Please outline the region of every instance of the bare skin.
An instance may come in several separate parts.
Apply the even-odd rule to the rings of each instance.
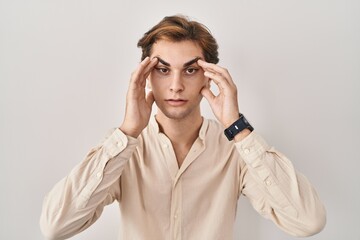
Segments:
[[[162,132],[169,138],[172,143],[179,166],[182,164],[192,145],[198,136],[199,130],[203,121],[200,110],[200,102],[203,96],[207,99],[216,118],[225,128],[229,126],[239,118],[239,109],[237,99],[237,90],[236,86],[227,70],[215,64],[205,62],[201,48],[195,43],[191,41],[171,42],[170,41],[160,40],[153,45],[151,56],[144,59],[132,74],[126,100],[126,111],[124,120],[120,128],[125,134],[137,138],[141,132],[148,124],[151,114],[151,108],[155,101],[158,108],[156,118],[160,126]],[[249,130],[244,130],[235,136],[235,141],[240,141],[247,136],[250,132]],[[210,81],[214,81],[219,89],[219,94],[215,95],[210,89]],[[146,80],[148,79],[151,90],[146,96],[145,92]]]

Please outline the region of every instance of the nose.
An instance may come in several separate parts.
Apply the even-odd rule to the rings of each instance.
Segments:
[[[175,72],[172,77],[171,79],[170,90],[172,92],[179,93],[177,92],[182,92],[184,89],[184,85],[182,80],[181,73],[177,72]]]

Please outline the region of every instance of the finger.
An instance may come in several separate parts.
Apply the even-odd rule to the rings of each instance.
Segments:
[[[151,60],[144,70],[143,69],[143,74],[145,80],[149,75],[158,62],[158,58],[154,57],[156,58],[151,59]]]
[[[150,73],[152,68],[156,65],[157,61],[157,59],[152,59],[151,61],[149,57],[146,57],[139,65],[136,70],[132,73],[130,86],[131,84],[132,86],[132,88],[136,88],[140,86],[141,88],[145,88],[146,83],[146,79],[147,77]]]
[[[201,94],[206,98],[209,103],[212,103],[213,101],[216,97],[208,87],[204,87],[201,91]]]
[[[206,71],[215,73],[223,76],[229,83],[230,84],[234,84],[232,80],[232,78],[230,74],[227,69],[224,68],[215,64],[211,63],[209,63],[200,59],[198,62],[199,65]]]
[[[215,73],[207,71],[206,72],[205,70],[204,75],[214,81],[217,85],[220,91],[221,90],[231,87],[229,85],[229,84],[224,77]]]
[[[136,72],[141,73],[146,67],[150,62],[150,57],[146,57],[138,66],[138,69],[137,67]]]
[[[146,101],[149,107],[151,107],[155,100],[154,97],[152,90],[151,92],[150,90],[146,96]]]
[[[144,70],[149,64],[151,62],[149,57],[146,57],[138,66],[132,74],[132,76],[131,80],[136,83],[140,81],[141,80],[140,76],[141,76]]]
[[[200,59],[199,58],[198,63],[199,65],[204,68],[207,69],[220,73],[226,75],[227,71],[226,69],[216,64],[210,63]]]

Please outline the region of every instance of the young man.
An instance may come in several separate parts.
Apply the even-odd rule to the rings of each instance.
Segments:
[[[52,189],[45,199],[40,222],[43,233],[48,239],[63,239],[68,238],[84,230],[97,220],[105,206],[117,200],[121,208],[122,224],[122,239],[150,240],[187,239],[217,239],[221,240],[232,239],[238,199],[241,193],[249,198],[253,206],[263,217],[271,219],[281,229],[294,236],[308,236],[318,232],[325,226],[325,210],[313,187],[303,175],[295,171],[290,161],[282,154],[271,147],[253,129],[239,110],[236,86],[227,70],[217,65],[218,57],[216,41],[203,25],[180,16],[166,17],[143,36],[138,45],[142,50],[142,62],[132,74],[126,100],[126,113],[122,124],[101,144],[90,151],[86,158]],[[218,121],[203,119],[200,110],[200,101],[204,95]],[[219,95],[214,95],[210,89],[211,80],[219,89]],[[156,115],[150,116],[154,101],[158,108]],[[146,94],[146,84],[152,90]]]

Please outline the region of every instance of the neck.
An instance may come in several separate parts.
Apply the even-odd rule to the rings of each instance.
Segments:
[[[166,117],[163,113],[159,110],[156,116],[156,119],[159,124],[160,129],[170,140],[174,145],[191,146],[197,138],[204,118],[201,117],[200,110],[192,116],[188,116],[184,118],[178,119],[174,119]]]

